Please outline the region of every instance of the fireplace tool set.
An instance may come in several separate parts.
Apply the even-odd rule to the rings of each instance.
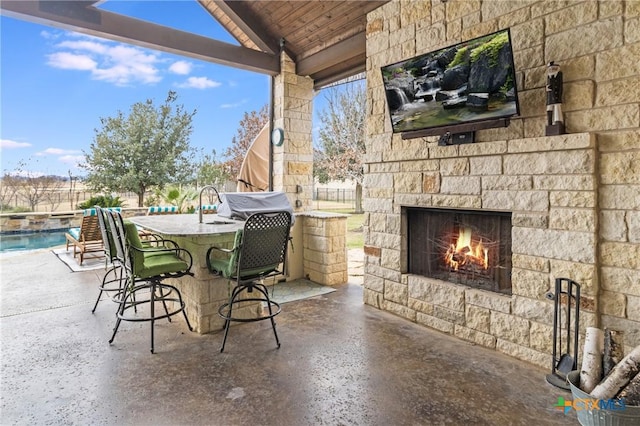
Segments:
[[[580,284],[566,278],[556,278],[555,283],[555,293],[547,292],[546,297],[554,301],[553,342],[553,349],[551,373],[546,376],[547,382],[559,388],[570,390],[567,378],[568,373],[577,369],[579,325],[580,301]]]

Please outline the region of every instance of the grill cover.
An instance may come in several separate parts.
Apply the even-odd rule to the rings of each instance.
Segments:
[[[293,208],[284,192],[231,192],[229,193],[221,193],[220,198],[222,202],[218,207],[217,215],[233,219],[245,220],[252,214],[261,212],[280,211],[289,211],[292,216],[292,224],[294,220]]]

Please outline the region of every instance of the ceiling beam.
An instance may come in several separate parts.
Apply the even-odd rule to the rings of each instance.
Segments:
[[[330,75],[326,77],[322,77],[314,79],[314,90],[319,90],[324,88],[334,83],[337,83],[350,78],[350,77],[354,77],[354,80],[358,80],[362,78],[355,78],[356,75],[363,74],[366,70],[366,65],[359,65],[344,71],[340,72],[335,72]]]
[[[89,6],[95,2],[80,1],[29,1],[1,0],[0,5],[0,12],[4,15],[117,41],[233,67],[270,75],[277,75],[280,71],[279,56],[227,43],[190,33],[105,11]]]
[[[279,40],[272,38],[266,28],[254,17],[248,15],[245,8],[237,1],[219,0],[214,0],[215,5],[234,23],[235,23],[242,32],[261,50],[268,53],[274,54],[279,52]]]
[[[362,32],[335,44],[317,53],[297,61],[296,72],[298,75],[305,76],[316,74],[318,71],[332,67],[362,54],[366,53],[366,34]]]

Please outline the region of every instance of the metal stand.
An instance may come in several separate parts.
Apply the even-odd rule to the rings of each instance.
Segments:
[[[280,304],[270,299],[268,294],[268,290],[265,285],[260,283],[250,281],[238,284],[232,291],[232,295],[228,303],[223,304],[218,311],[219,315],[225,320],[224,327],[224,337],[220,352],[224,351],[225,346],[231,321],[242,322],[252,322],[270,319],[278,349],[280,344],[276,329],[274,317],[281,312],[281,308]],[[259,302],[265,305],[268,310],[268,314],[263,314],[257,317],[253,318],[233,317],[232,312],[234,306],[245,302]],[[239,295],[244,289],[248,293],[254,293],[255,290],[260,293],[259,295],[243,299],[239,299]]]
[[[567,376],[570,371],[576,370],[577,366],[579,327],[580,297],[580,284],[566,278],[557,278],[555,282],[555,294],[548,293],[547,297],[554,300],[553,351],[551,373],[546,376],[547,382],[559,388],[569,391],[570,387],[567,381]],[[562,305],[567,305],[564,309]],[[572,325],[572,316],[574,320]]]

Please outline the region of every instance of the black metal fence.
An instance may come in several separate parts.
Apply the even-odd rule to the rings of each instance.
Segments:
[[[64,190],[60,191],[50,191],[38,201],[35,211],[45,212],[55,210],[76,210],[78,205],[83,202],[98,194],[87,191],[73,191]],[[28,208],[29,203],[21,194],[16,194],[4,200],[2,204],[2,210],[21,207],[22,208]],[[136,207],[130,200],[137,200],[137,194],[130,192],[126,193],[120,193],[116,195],[126,203],[128,207]]]
[[[355,189],[333,188],[316,188],[314,192],[314,200],[325,201],[333,201],[346,203],[355,201]]]

